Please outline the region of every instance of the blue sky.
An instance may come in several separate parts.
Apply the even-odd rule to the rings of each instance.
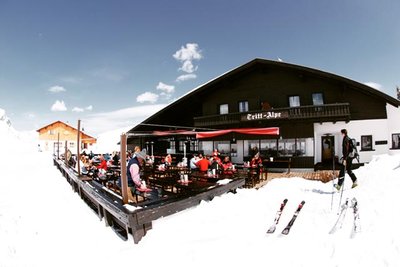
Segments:
[[[0,108],[5,109],[17,130],[28,130],[37,129],[56,120],[63,120],[75,125],[80,118],[86,131],[95,135],[101,132],[135,124],[177,98],[196,87],[218,76],[255,58],[276,60],[280,57],[283,61],[331,72],[364,83],[370,83],[387,94],[394,96],[396,85],[400,85],[400,20],[398,16],[400,1],[344,0],[331,1],[319,0],[272,0],[258,1],[216,0],[191,1],[79,0],[39,0],[35,1],[0,0]]]

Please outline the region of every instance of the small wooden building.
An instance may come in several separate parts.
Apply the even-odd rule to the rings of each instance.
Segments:
[[[60,152],[64,152],[65,141],[67,141],[67,145],[70,150],[75,150],[77,147],[77,136],[78,130],[75,128],[61,121],[56,121],[41,128],[36,131],[39,133],[39,146],[42,151],[53,151],[55,154],[59,146]],[[80,135],[81,149],[85,148],[90,149],[90,146],[96,143],[96,138],[93,137],[81,131]]]

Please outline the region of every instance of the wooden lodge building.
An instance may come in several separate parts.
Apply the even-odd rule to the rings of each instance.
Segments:
[[[302,66],[280,62],[261,59],[255,59],[196,88],[133,128],[128,133],[128,146],[140,145],[155,154],[172,154],[181,155],[185,152],[189,154],[200,152],[211,155],[213,148],[218,148],[221,154],[229,155],[234,163],[240,163],[248,160],[255,146],[264,159],[291,159],[292,168],[314,168],[325,163],[332,163],[333,157],[340,158],[342,137],[340,131],[343,127],[348,130],[349,136],[357,140],[360,157],[360,162],[369,162],[374,154],[391,153],[400,153],[400,101],[366,85],[334,74]],[[274,134],[269,133],[267,129],[276,129],[280,129]],[[237,130],[239,129],[249,130],[248,134]],[[208,132],[217,134],[202,134]]]
[[[63,153],[65,149],[65,142],[67,142],[68,148],[75,151],[77,147],[77,136],[78,130],[75,128],[61,121],[57,121],[44,126],[36,131],[39,133],[39,142],[40,148],[44,151],[53,151],[55,154],[57,149],[59,143],[60,152]],[[96,143],[96,139],[93,137],[81,131],[80,134],[80,143],[82,144],[83,148],[90,148],[90,146]]]

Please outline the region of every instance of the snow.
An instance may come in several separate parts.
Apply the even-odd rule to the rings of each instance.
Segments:
[[[352,223],[352,210],[348,209],[342,229],[333,234],[328,234],[336,220],[339,207],[339,194],[334,194],[332,209],[331,204],[333,187],[331,182],[324,183],[296,178],[275,179],[260,189],[238,189],[236,194],[229,193],[197,206],[153,222],[153,228],[136,246],[131,238],[127,241],[122,240],[98,218],[71,188],[59,171],[53,166],[51,155],[37,151],[37,142],[23,139],[4,121],[0,121],[1,142],[0,167],[0,266],[111,266],[131,265],[196,266],[241,266],[245,265],[260,266],[400,266],[400,211],[399,206],[400,168],[392,170],[400,164],[400,155],[376,155],[369,164],[354,171],[359,180],[359,186],[351,190],[351,179],[346,178],[343,199],[356,197],[359,202],[361,232],[350,238]],[[279,234],[291,218],[298,205],[303,199],[306,202],[288,236]],[[276,212],[284,198],[289,198],[274,235],[265,233],[274,221]]]
[[[102,154],[109,153],[111,154],[114,151],[119,151],[120,149],[119,143],[121,139],[121,135],[122,133],[126,133],[130,128],[126,127],[125,128],[121,128],[109,131],[102,133],[97,136],[97,140],[96,143],[88,150],[92,150],[92,152],[97,154],[104,153]]]

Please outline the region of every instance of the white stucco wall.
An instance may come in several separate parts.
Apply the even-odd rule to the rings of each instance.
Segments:
[[[388,121],[389,121],[388,126],[388,142],[389,148],[393,147],[392,146],[392,134],[400,133],[400,109],[399,107],[397,108],[391,105],[387,104],[386,111],[387,109]],[[400,154],[400,149],[393,149],[389,149],[389,154]]]
[[[342,129],[347,129],[349,137],[354,138],[359,142],[361,141],[361,135],[372,135],[372,139],[373,143],[372,147],[373,151],[361,151],[361,146],[357,146],[360,156],[360,162],[367,162],[371,161],[373,155],[384,154],[389,153],[389,148],[391,145],[391,140],[389,139],[388,126],[388,120],[384,119],[378,120],[368,120],[352,121],[348,123],[343,122],[331,123],[325,123],[321,124],[317,123],[314,124],[315,152],[315,163],[320,162],[321,160],[321,137],[328,133],[335,137],[335,155],[341,158],[342,154],[341,148],[342,144],[342,137],[340,131]],[[380,145],[375,145],[375,141],[388,141],[388,144]]]

